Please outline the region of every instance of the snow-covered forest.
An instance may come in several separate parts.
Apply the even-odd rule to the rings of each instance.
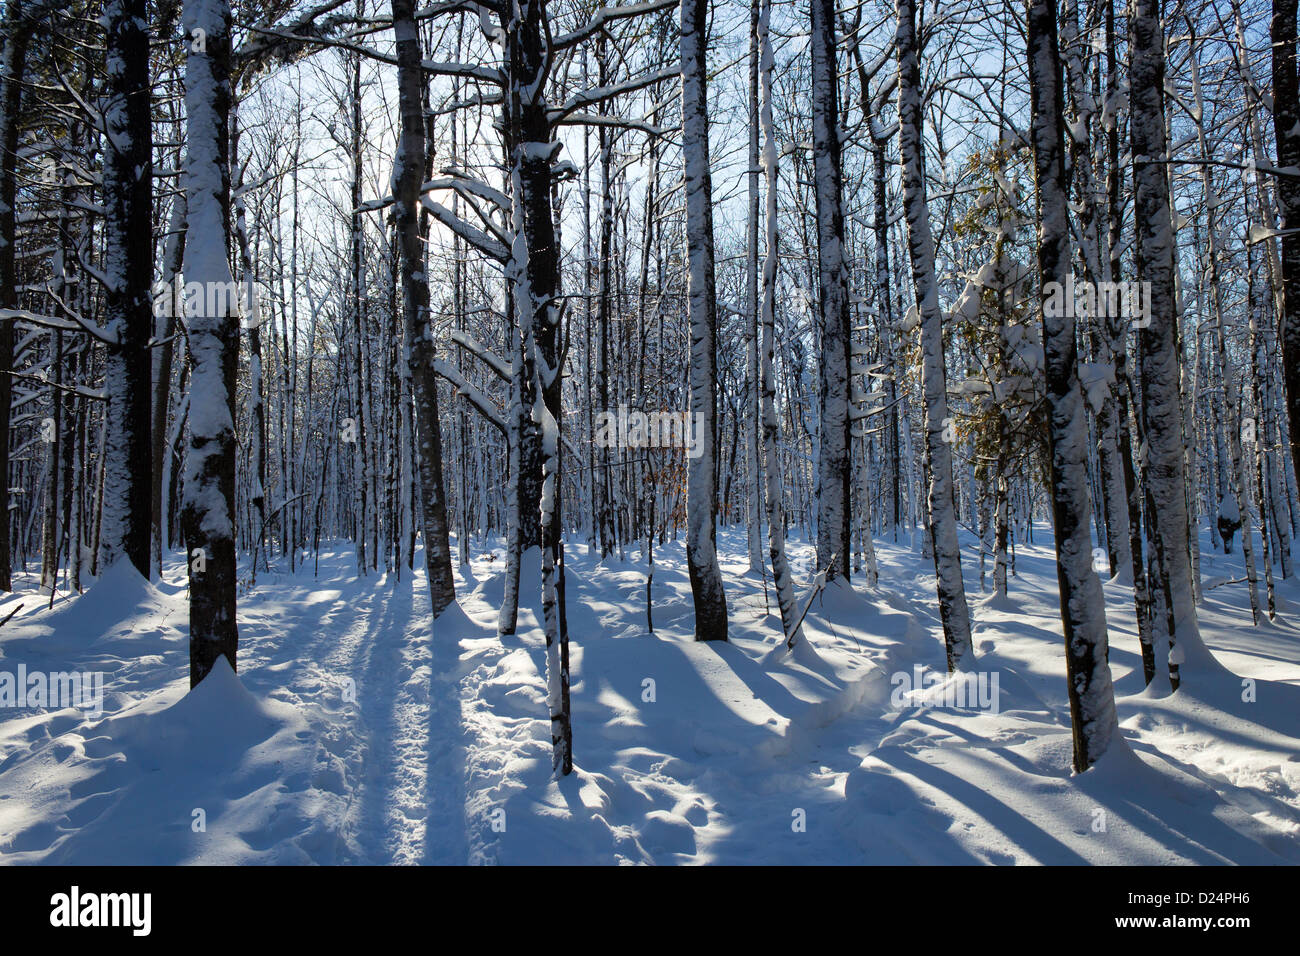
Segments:
[[[4,0],[0,36],[0,527],[0,863],[1300,863],[1300,488],[1300,98],[1295,0]]]

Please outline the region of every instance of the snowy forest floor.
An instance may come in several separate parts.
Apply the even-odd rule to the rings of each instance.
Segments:
[[[1175,696],[1144,691],[1130,590],[1117,580],[1106,585],[1119,715],[1125,741],[1083,777],[1074,777],[1051,531],[1039,527],[1033,545],[1019,547],[1007,601],[980,595],[976,543],[964,541],[966,583],[976,621],[977,670],[998,679],[997,709],[897,700],[898,675],[945,670],[931,563],[905,542],[879,541],[880,588],[831,586],[812,606],[803,627],[808,643],[791,655],[779,647],[775,597],[766,611],[762,578],[747,573],[743,528],[718,534],[731,619],[729,644],[693,643],[691,597],[681,542],[671,542],[655,555],[653,636],[646,628],[644,561],[637,551],[600,565],[581,542],[567,544],[575,773],[552,780],[539,600],[521,608],[518,636],[495,636],[504,562],[500,547],[457,570],[458,601],[432,629],[425,577],[357,576],[353,552],[341,544],[290,576],[283,558],[241,594],[239,677],[222,666],[188,696],[187,603],[179,553],[157,586],[114,568],[84,594],[45,610],[31,574],[16,576],[17,593],[0,602],[0,618],[23,607],[0,631],[0,671],[103,671],[105,712],[97,719],[75,710],[0,709],[0,863],[1106,863],[1300,863],[1300,586],[1279,580],[1279,621],[1251,627],[1243,583],[1207,589],[1200,613],[1204,639],[1231,674],[1189,674]],[[1240,556],[1215,555],[1205,539],[1201,572],[1206,584],[1242,576]],[[791,542],[801,605],[811,549]],[[1243,678],[1254,678],[1254,700],[1243,701]]]

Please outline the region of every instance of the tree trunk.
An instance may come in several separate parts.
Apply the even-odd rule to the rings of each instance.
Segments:
[[[835,51],[835,0],[811,0],[813,154],[818,234],[819,308],[821,330],[817,542],[817,568],[826,572],[826,581],[850,574],[850,431],[849,408],[850,320],[842,197],[838,81]]]
[[[16,265],[16,169],[20,128],[20,109],[31,25],[25,14],[23,0],[11,0],[6,5],[1,82],[4,90],[0,97],[0,308],[13,309],[19,305]],[[0,320],[0,590],[11,591],[10,470],[10,431],[13,379],[8,373],[13,370],[15,340],[12,320]]]
[[[524,0],[513,7],[504,25],[507,40],[508,90],[507,120],[512,194],[513,243],[507,269],[513,290],[516,319],[523,338],[524,367],[531,386],[531,418],[539,430],[541,477],[539,506],[542,549],[541,596],[547,651],[547,682],[553,750],[553,769],[563,776],[572,772],[572,733],[569,688],[569,651],[565,606],[561,493],[562,359],[558,338],[561,311],[558,305],[560,260],[551,200],[552,170],[561,144],[553,140],[544,91],[550,59],[543,41],[543,31],[548,29],[545,0]]]
[[[747,525],[747,546],[750,572],[763,571],[761,536],[763,488],[761,422],[761,377],[759,351],[759,275],[758,246],[760,211],[759,194],[760,158],[759,84],[760,62],[759,23],[761,16],[759,0],[750,0],[750,37],[748,83],[749,134],[748,139],[746,258],[746,315],[745,320],[746,360],[745,385],[742,402],[745,433]]]
[[[444,489],[436,375],[433,370],[433,342],[424,252],[418,229],[419,194],[426,147],[421,95],[420,44],[414,13],[414,0],[393,0],[392,8],[398,60],[399,101],[402,120],[401,135],[394,168],[396,222],[400,237],[406,342],[418,440],[420,485],[426,569],[435,619],[456,599]]]
[[[687,554],[696,618],[695,640],[726,640],[728,627],[726,600],[716,553],[716,337],[717,333],[712,204],[707,105],[707,59],[708,0],[683,0],[681,7],[681,48],[683,131],[687,217],[686,235],[688,260],[687,295],[690,320],[690,411],[700,427],[696,433],[698,455],[687,463],[688,536]]]
[[[1297,0],[1274,0],[1271,25],[1274,129],[1278,153],[1278,166],[1287,172],[1277,178],[1278,203],[1281,214],[1282,239],[1281,268],[1284,291],[1284,314],[1281,318],[1284,376],[1292,465],[1300,477],[1300,81],[1297,54]]]
[[[935,249],[930,227],[924,168],[921,89],[914,0],[897,0],[897,49],[899,80],[900,155],[903,168],[903,197],[915,297],[921,321],[923,414],[929,477],[928,497],[929,531],[936,571],[938,601],[943,626],[949,671],[957,669],[972,650],[969,612],[962,578],[952,477],[951,420],[948,415],[942,320],[935,274]]]
[[[183,297],[177,287],[184,253],[186,196],[182,192],[174,198],[169,218],[168,235],[164,244],[162,293],[170,298],[156,325],[156,334],[160,342],[153,384],[151,513],[154,572],[161,578],[162,556],[170,544],[164,524],[164,503],[163,498],[164,476],[168,462],[168,423],[178,310],[183,303]]]
[[[147,578],[150,573],[151,514],[150,499],[151,461],[150,392],[152,360],[147,345],[153,330],[152,292],[153,258],[152,185],[152,133],[148,22],[145,0],[115,0],[105,5],[107,57],[103,190],[105,213],[105,328],[116,339],[105,355],[104,386],[107,395],[104,488],[99,564],[102,570],[124,556]]]
[[[1134,204],[1138,279],[1149,284],[1150,317],[1144,316],[1139,338],[1144,434],[1147,450],[1144,485],[1149,503],[1149,527],[1160,577],[1150,579],[1151,586],[1162,588],[1161,606],[1169,639],[1168,664],[1171,685],[1177,689],[1182,661],[1208,657],[1199,636],[1193,592],[1185,488],[1183,420],[1180,387],[1173,226],[1166,161],[1168,157],[1164,108],[1165,56],[1160,0],[1134,0],[1130,15],[1130,133],[1134,172]]]
[[[778,228],[778,161],[773,114],[772,78],[774,61],[770,37],[771,0],[762,0],[757,28],[760,50],[760,70],[762,97],[760,119],[763,135],[762,162],[766,188],[765,207],[766,250],[763,266],[761,317],[762,338],[761,353],[761,384],[763,453],[765,457],[765,493],[770,558],[784,636],[789,647],[795,645],[799,633],[790,568],[785,552],[784,488],[779,451],[779,422],[775,408],[776,385],[774,365],[775,315],[779,251]]]
[[[194,38],[188,47],[185,90],[189,153],[187,167],[187,238],[184,256],[185,279],[205,290],[203,301],[186,307],[186,318],[191,366],[189,421],[190,437],[184,466],[182,520],[189,559],[190,601],[190,682],[195,687],[224,654],[233,670],[237,669],[236,558],[234,535],[236,450],[234,428],[239,336],[237,310],[230,296],[205,293],[234,288],[228,255],[230,237],[229,120],[231,105],[231,13],[227,0],[187,0],[184,11],[186,33]]]
[[[1049,419],[1048,437],[1054,534],[1076,772],[1088,770],[1119,734],[1109,665],[1104,596],[1092,563],[1091,506],[1087,468],[1087,415],[1078,376],[1074,317],[1070,308],[1054,309],[1048,305],[1048,284],[1064,287],[1071,274],[1071,243],[1063,124],[1064,102],[1056,17],[1056,0],[1030,0],[1027,18],[1032,140],[1036,172],[1038,219],[1038,262],[1043,315],[1043,340]]]

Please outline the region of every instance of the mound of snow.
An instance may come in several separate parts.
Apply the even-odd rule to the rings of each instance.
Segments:
[[[6,791],[28,793],[27,801],[0,801],[0,858],[7,862],[45,862],[65,864],[302,863],[321,858],[337,840],[329,825],[340,809],[311,787],[317,758],[305,720],[294,706],[259,700],[248,693],[223,656],[200,686],[188,692],[178,683],[157,692],[124,713],[54,736],[37,739],[26,751],[12,754],[0,768]]]

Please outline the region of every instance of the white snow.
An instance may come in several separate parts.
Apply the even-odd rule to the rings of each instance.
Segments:
[[[600,563],[577,541],[565,546],[576,771],[558,782],[553,778],[539,597],[526,588],[516,637],[496,636],[504,552],[480,553],[456,583],[459,600],[432,625],[424,574],[357,579],[350,546],[325,547],[319,578],[271,569],[241,601],[239,676],[222,665],[189,693],[183,556],[171,555],[162,584],[148,585],[123,561],[83,595],[45,610],[35,594],[39,575],[20,575],[0,614],[24,606],[0,631],[0,669],[103,671],[104,715],[96,720],[76,710],[0,710],[0,863],[1147,863],[1300,863],[1300,631],[1294,623],[1300,585],[1279,580],[1279,623],[1251,628],[1242,584],[1226,583],[1207,591],[1200,616],[1202,637],[1233,676],[1190,672],[1177,695],[1144,691],[1130,593],[1118,581],[1105,585],[1119,717],[1124,742],[1084,776],[1073,776],[1056,576],[1050,530],[1039,527],[1033,545],[1019,545],[1008,598],[981,597],[970,579],[977,671],[998,675],[995,708],[944,707],[941,694],[911,695],[901,711],[890,704],[894,674],[944,673],[944,646],[933,598],[934,566],[917,551],[878,540],[881,588],[871,592],[834,582],[812,604],[795,651],[783,649],[775,601],[765,610],[762,582],[748,571],[744,528],[719,532],[720,561],[731,610],[730,643],[696,643],[683,547],[673,541],[655,551],[654,635],[645,630],[644,564],[636,552]],[[1215,555],[1204,538],[1201,565],[1205,578],[1240,579],[1240,555]],[[790,540],[798,606],[808,592],[812,547]],[[968,568],[977,542],[963,536]]]

